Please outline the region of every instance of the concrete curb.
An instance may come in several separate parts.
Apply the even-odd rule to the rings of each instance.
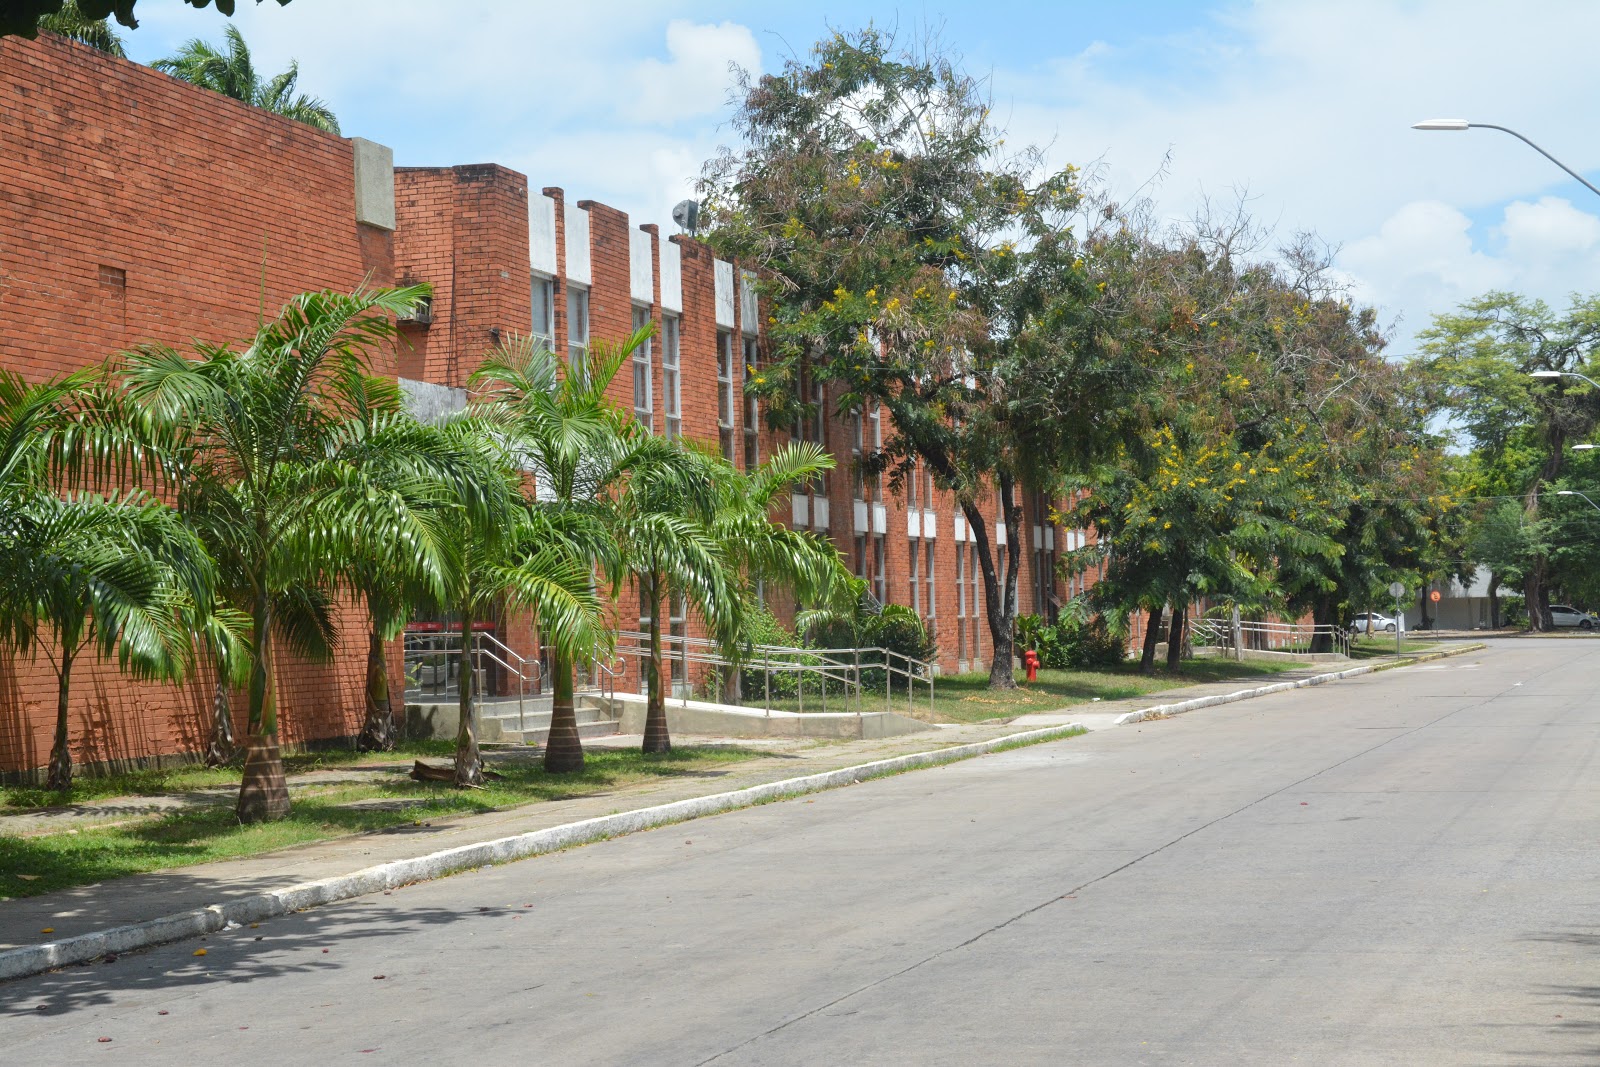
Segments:
[[[1369,664],[1289,682],[1277,683],[1254,688],[1137,710],[1117,717],[1112,723],[1118,726],[1139,722],[1147,719],[1184,713],[1200,709],[1331,682],[1362,675],[1485,649],[1486,645],[1479,642],[1460,647],[1424,653],[1389,662]]]
[[[902,771],[956,762],[998,750],[1071,736],[1083,729],[1075,723],[1017,733],[980,742],[904,755],[777,782],[600,817],[376,865],[342,876],[315,880],[159,918],[26,947],[0,952],[0,980],[19,978],[94,959],[109,953],[120,953],[222,930],[231,923],[241,925],[479,867],[514,861],[604,839],[780,799],[827,790]]]

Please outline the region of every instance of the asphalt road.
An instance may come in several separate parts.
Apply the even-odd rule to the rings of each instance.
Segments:
[[[0,987],[0,1063],[24,1063],[835,1064],[1551,1064],[1600,1062],[1600,765],[1600,640],[1507,640],[1482,653],[965,762],[597,844]]]

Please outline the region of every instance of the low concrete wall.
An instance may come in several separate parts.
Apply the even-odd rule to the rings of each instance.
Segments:
[[[670,699],[665,703],[669,730],[674,734],[737,737],[809,737],[843,739],[875,739],[933,730],[931,724],[890,712],[838,713],[799,713],[775,711],[769,714],[761,710],[702,702]],[[646,712],[645,697],[619,693],[611,701],[612,716],[619,719],[623,734],[643,733]]]

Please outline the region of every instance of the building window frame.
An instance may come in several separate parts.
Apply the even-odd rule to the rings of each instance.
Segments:
[[[531,276],[531,302],[532,324],[530,334],[548,350],[554,350],[555,332],[555,281],[553,277],[535,272]]]
[[[587,361],[590,342],[590,291],[588,287],[574,284],[569,281],[567,285],[567,352],[569,368],[576,369],[581,367],[587,370]]]
[[[655,434],[654,411],[654,390],[652,356],[653,336],[646,335],[632,353],[633,387],[633,407],[635,420],[649,432]],[[634,305],[632,311],[632,325],[635,332],[646,329],[652,325],[651,307],[644,305]]]
[[[663,313],[661,319],[662,350],[661,355],[663,381],[662,400],[664,412],[664,431],[667,440],[678,440],[682,435],[681,359],[681,316]]]
[[[734,438],[736,416],[735,389],[736,376],[734,338],[733,331],[718,329],[717,334],[717,383],[719,439],[723,457],[731,462],[735,461],[734,448]]]

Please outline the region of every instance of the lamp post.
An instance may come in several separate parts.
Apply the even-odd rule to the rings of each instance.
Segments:
[[[1583,493],[1578,491],[1566,490],[1560,490],[1555,493],[1561,496],[1576,495],[1583,499],[1598,511],[1600,511],[1600,505]]]
[[[1538,152],[1598,196],[1600,196],[1600,189],[1524,135],[1510,128],[1494,124],[1470,122],[1462,119],[1430,119],[1413,124],[1412,128],[1427,131],[1464,131],[1471,128],[1486,128],[1501,131],[1519,139]]]
[[[1600,389],[1600,383],[1579,372],[1571,371],[1545,370],[1528,371],[1528,376],[1541,379],[1555,379],[1563,377],[1578,377],[1592,386]]]

